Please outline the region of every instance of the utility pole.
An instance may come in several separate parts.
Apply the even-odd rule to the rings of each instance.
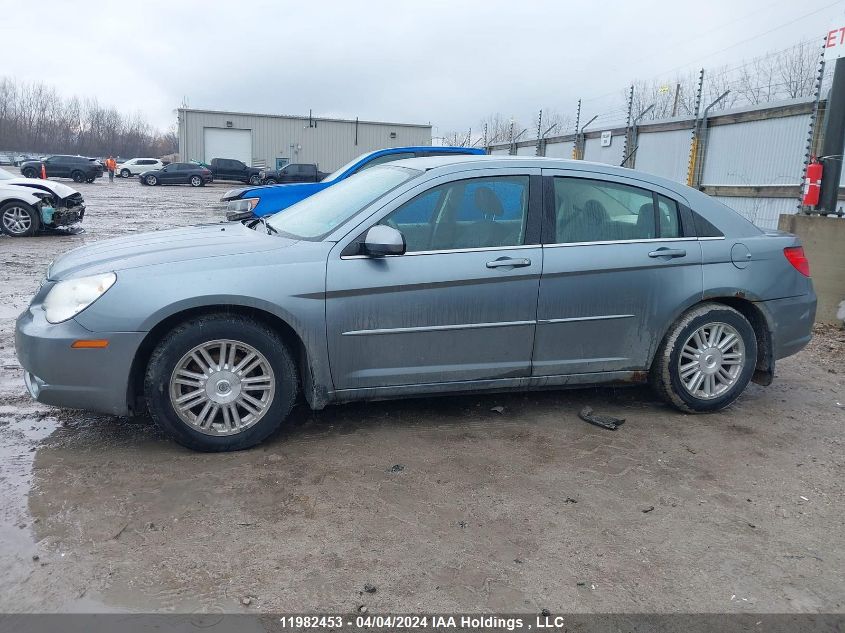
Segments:
[[[676,85],[671,116],[673,117],[677,116],[677,112],[680,92],[681,86],[680,82],[677,82]]]
[[[538,116],[537,133],[537,140],[535,150],[535,156],[541,156],[541,150],[542,118],[542,109],[541,109]]]
[[[837,212],[839,186],[842,170],[843,150],[845,150],[845,58],[836,59],[832,85],[829,91],[824,123],[820,162],[823,166],[823,172],[818,210],[823,215],[833,214]]]

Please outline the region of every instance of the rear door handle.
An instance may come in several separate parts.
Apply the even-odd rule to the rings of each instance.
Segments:
[[[665,257],[670,258],[685,257],[687,253],[685,249],[673,249],[664,247],[648,253],[648,257],[655,258]]]
[[[526,258],[515,258],[503,257],[486,263],[486,268],[511,267],[525,267],[531,265],[531,260]]]

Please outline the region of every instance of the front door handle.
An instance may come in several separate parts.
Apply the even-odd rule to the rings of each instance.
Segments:
[[[511,267],[525,267],[531,265],[531,260],[524,258],[515,258],[503,257],[486,263],[486,268]]]
[[[664,247],[648,253],[648,257],[655,258],[665,257],[670,258],[685,257],[687,253],[685,249],[673,249]]]

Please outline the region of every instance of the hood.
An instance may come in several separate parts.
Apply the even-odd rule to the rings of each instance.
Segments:
[[[47,271],[48,279],[55,280],[154,265],[230,255],[261,252],[286,247],[296,243],[296,241],[250,229],[239,222],[230,222],[195,226],[177,229],[137,234],[101,241],[69,251],[55,260]]]
[[[62,199],[78,193],[76,190],[66,185],[54,181],[31,178],[15,178],[13,179],[0,181],[0,185],[7,186],[25,187],[42,191],[48,191]]]
[[[244,198],[264,198],[264,196],[284,196],[288,194],[295,196],[301,196],[300,199],[308,196],[315,192],[315,185],[319,185],[323,183],[284,183],[286,184],[266,185],[251,187],[236,188],[228,191],[220,198],[224,202],[232,200]]]

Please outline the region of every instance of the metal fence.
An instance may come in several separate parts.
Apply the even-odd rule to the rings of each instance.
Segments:
[[[544,139],[539,144],[536,139],[488,146],[488,151],[495,155],[506,154],[574,158],[634,168],[696,187],[715,197],[763,228],[776,228],[779,214],[799,212],[800,208],[800,192],[805,162],[817,142],[807,143],[813,124],[826,103],[812,97],[720,111],[714,115],[683,116],[637,124],[625,120],[608,123],[597,128]]]

